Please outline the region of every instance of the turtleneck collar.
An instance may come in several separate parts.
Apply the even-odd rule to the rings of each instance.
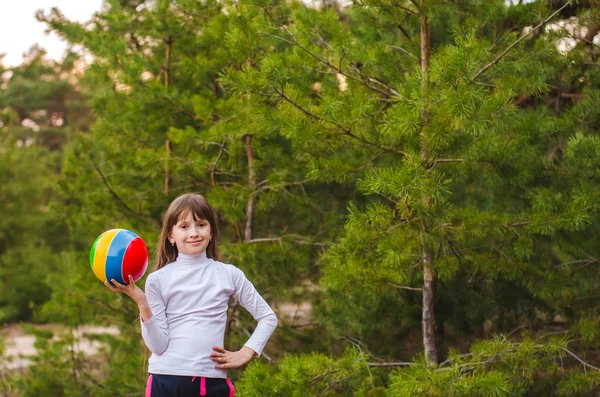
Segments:
[[[203,252],[199,254],[191,255],[182,253],[178,253],[177,260],[175,261],[179,264],[188,265],[200,265],[206,263],[209,259],[207,256],[206,251]]]

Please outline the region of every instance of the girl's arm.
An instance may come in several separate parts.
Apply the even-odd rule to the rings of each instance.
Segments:
[[[260,356],[265,346],[278,324],[278,320],[276,315],[272,309],[241,270],[234,267],[233,277],[235,288],[234,298],[250,313],[257,322],[257,326],[245,345],[254,351],[256,356]]]
[[[165,305],[160,292],[160,286],[157,280],[151,276],[146,280],[146,293],[137,287],[130,276],[130,284],[123,285],[111,279],[112,284],[107,282],[106,285],[114,292],[123,292],[136,302],[140,311],[142,332],[142,336],[147,347],[155,354],[160,355],[167,349],[170,339],[170,334],[165,313]]]
[[[276,328],[278,321],[276,315],[267,303],[258,292],[253,285],[245,276],[243,272],[235,267],[231,266],[233,282],[235,287],[234,297],[258,322],[258,323],[253,333],[242,349],[235,352],[226,351],[222,347],[214,346],[211,355],[211,359],[217,363],[216,368],[237,368],[242,366],[248,362],[255,356],[259,356],[264,348],[268,340]]]
[[[153,276],[157,273],[153,273],[146,279],[146,289],[147,303],[152,314],[148,320],[142,315],[141,329],[143,338],[145,343],[152,353],[160,356],[167,348],[170,341],[170,332],[166,314],[166,305],[161,291],[161,287],[159,279]]]

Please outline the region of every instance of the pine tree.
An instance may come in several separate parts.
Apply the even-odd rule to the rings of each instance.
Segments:
[[[95,121],[90,130],[76,134],[67,147],[59,186],[62,199],[70,210],[64,217],[68,230],[71,263],[81,265],[70,280],[51,276],[52,297],[41,312],[46,318],[64,321],[75,329],[91,318],[98,324],[118,324],[124,337],[109,340],[107,365],[94,374],[85,364],[75,369],[86,382],[62,384],[63,390],[77,390],[93,395],[119,395],[143,389],[146,371],[139,329],[131,320],[137,317],[133,303],[116,297],[94,279],[83,257],[96,236],[103,231],[115,227],[129,228],[142,236],[153,253],[162,214],[172,199],[185,192],[196,191],[205,194],[217,212],[222,230],[224,261],[240,266],[269,301],[303,300],[316,276],[315,259],[324,244],[320,241],[337,230],[347,196],[325,185],[307,184],[306,168],[292,156],[291,142],[284,136],[274,133],[269,119],[276,116],[277,109],[244,96],[230,96],[222,88],[219,79],[221,71],[232,63],[232,57],[224,41],[229,22],[219,2],[167,1],[133,3],[109,0],[87,26],[69,21],[57,9],[37,17],[73,44],[82,45],[95,58],[78,83],[90,96]],[[239,348],[247,338],[254,320],[235,305],[231,310],[227,344],[231,349]],[[286,343],[299,345],[293,329],[279,337]],[[52,359],[36,367],[43,378],[44,368],[52,366]],[[256,119],[256,108],[260,108],[265,118]],[[61,357],[51,354],[59,366]],[[263,357],[272,357],[269,349]]]
[[[249,64],[225,75],[227,86],[237,94],[249,93],[279,107],[281,131],[297,144],[298,156],[312,168],[309,174],[315,180],[356,180],[358,188],[373,200],[365,206],[352,206],[342,238],[321,257],[326,304],[322,321],[330,323],[335,334],[362,340],[375,355],[392,358],[424,353],[423,360],[414,362],[415,371],[423,371],[410,388],[401,380],[412,372],[399,370],[390,388],[391,395],[448,395],[448,386],[458,381],[482,383],[456,389],[455,395],[524,395],[540,388],[584,395],[598,386],[596,374],[582,375],[590,366],[569,349],[594,353],[595,333],[589,333],[584,343],[545,344],[536,352],[528,341],[505,342],[523,356],[513,371],[547,371],[549,378],[522,380],[512,371],[493,367],[506,356],[494,351],[495,343],[483,343],[473,348],[487,366],[482,372],[475,363],[457,363],[457,354],[448,355],[448,347],[460,347],[471,338],[523,327],[543,334],[553,329],[553,319],[560,319],[560,333],[573,336],[595,327],[585,319],[595,318],[595,308],[583,302],[595,287],[597,246],[583,242],[598,234],[597,141],[597,54],[590,36],[580,39],[575,49],[566,52],[560,48],[568,28],[552,30],[562,23],[582,25],[597,33],[598,10],[592,5],[531,3],[513,5],[473,2],[448,3],[433,1],[394,3],[367,0],[342,9],[325,3],[320,9],[293,3],[244,1],[231,5],[234,24],[229,39]],[[413,333],[421,322],[421,349],[397,344]],[[566,349],[571,353],[565,365],[569,381],[554,376]],[[444,380],[447,365],[457,372]],[[317,93],[308,87],[318,81]]]

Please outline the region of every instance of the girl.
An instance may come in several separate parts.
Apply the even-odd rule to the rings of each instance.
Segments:
[[[144,341],[152,353],[149,362],[149,374],[145,397],[176,397],[185,396],[234,397],[234,386],[227,377],[226,369],[240,367],[260,354],[277,325],[277,318],[270,307],[238,268],[218,261],[218,231],[213,212],[205,198],[198,194],[186,194],[175,199],[170,205],[165,214],[158,246],[155,270],[146,280],[145,293],[129,277],[129,284],[124,285],[112,280],[105,284],[114,292],[123,292],[136,302],[140,310],[142,334]],[[228,351],[223,348],[228,305],[231,295],[258,320],[256,329],[244,346],[239,351]]]

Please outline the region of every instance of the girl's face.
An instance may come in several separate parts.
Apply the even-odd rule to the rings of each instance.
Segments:
[[[212,237],[212,233],[210,224],[207,220],[201,219],[197,219],[195,222],[191,211],[188,211],[187,215],[179,219],[179,220],[173,227],[171,232],[168,237],[170,243],[175,244],[179,252],[190,255],[194,255],[199,254],[205,251]]]

